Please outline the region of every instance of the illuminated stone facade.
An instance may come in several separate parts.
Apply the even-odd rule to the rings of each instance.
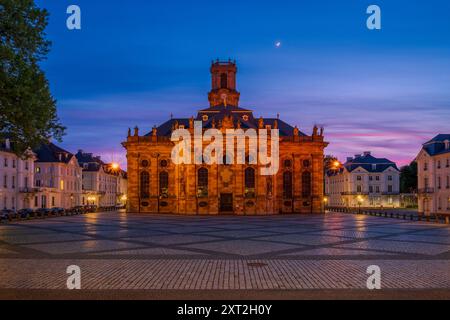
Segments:
[[[324,149],[328,144],[324,142],[323,131],[315,127],[311,135],[307,135],[278,118],[255,118],[251,110],[239,107],[240,93],[236,91],[236,78],[237,68],[235,62],[215,62],[211,65],[212,88],[208,96],[210,107],[199,111],[196,117],[186,118],[173,118],[153,129],[148,134],[140,135],[137,127],[132,134],[130,129],[127,139],[123,144],[127,151],[128,171],[128,201],[127,208],[129,212],[189,214],[228,214],[245,215],[291,213],[323,213],[323,159]],[[214,127],[224,133],[228,129],[243,129],[267,130],[270,147],[271,129],[279,129],[279,171],[274,175],[261,175],[261,162],[252,165],[251,153],[246,145],[246,164],[174,164],[171,160],[171,153],[175,143],[171,141],[172,132],[177,129],[186,129],[194,136],[194,121],[202,121],[203,131]],[[231,162],[225,154],[224,163]],[[210,142],[203,142],[203,147],[208,146]]]

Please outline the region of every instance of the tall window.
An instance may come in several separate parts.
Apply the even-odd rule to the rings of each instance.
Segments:
[[[228,88],[228,78],[226,73],[222,73],[220,77],[221,84],[221,88],[225,88],[224,89]]]
[[[309,197],[310,197],[312,192],[311,179],[311,174],[309,171],[305,171],[302,175],[302,195],[304,198]]]
[[[249,167],[245,169],[245,197],[248,198],[254,198],[255,196],[255,171],[253,168]]]
[[[150,197],[150,191],[149,193],[150,185],[150,176],[148,172],[144,171],[140,173],[140,196],[145,199]]]
[[[166,171],[160,172],[159,176],[160,194],[161,197],[165,198],[169,197],[168,196],[169,178],[168,173]]]
[[[286,199],[291,199],[293,195],[292,184],[292,173],[289,171],[287,171],[283,173],[283,197]]]
[[[208,197],[208,170],[205,168],[200,168],[198,171],[198,187],[197,194],[198,192],[198,197]]]

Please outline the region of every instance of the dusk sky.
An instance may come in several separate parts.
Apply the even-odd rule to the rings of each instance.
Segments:
[[[120,143],[125,139],[128,127],[140,126],[141,132],[150,131],[152,126],[168,120],[172,112],[176,117],[189,117],[208,105],[207,93],[210,89],[209,67],[212,59],[236,59],[238,64],[238,89],[241,93],[240,106],[252,109],[256,116],[273,117],[280,112],[280,118],[310,134],[314,124],[323,125],[329,146],[325,154],[333,154],[341,158],[371,150],[375,156],[387,157],[401,165],[408,163],[417,155],[422,143],[439,133],[450,133],[450,1],[363,0],[329,1],[229,1],[69,0],[38,0],[38,4],[50,11],[50,24],[47,30],[48,37],[53,43],[51,52],[43,67],[48,76],[61,120],[68,129],[62,146],[72,152],[82,149],[101,155],[105,161],[115,160],[126,166],[125,152]],[[66,28],[66,8],[72,4],[80,5],[82,12],[82,30],[72,32]],[[369,31],[366,27],[366,8],[372,4],[380,5],[382,12],[382,30]],[[274,46],[277,41],[282,42],[280,47]]]

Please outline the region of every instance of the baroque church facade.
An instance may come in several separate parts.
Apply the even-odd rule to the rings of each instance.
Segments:
[[[237,67],[234,61],[212,61],[211,70],[212,88],[208,95],[209,107],[198,111],[196,117],[186,118],[172,118],[158,126],[153,127],[152,131],[141,136],[136,126],[133,133],[129,130],[127,138],[123,145],[127,151],[128,177],[128,212],[151,213],[215,215],[220,214],[251,215],[294,213],[308,213],[313,214],[324,213],[323,161],[325,148],[328,143],[324,141],[323,130],[315,126],[310,136],[278,118],[269,118],[255,117],[252,110],[239,106],[240,93],[236,89],[236,81]],[[260,169],[262,165],[259,161],[250,161],[251,151],[248,144],[245,146],[246,158],[245,164],[237,164],[235,160],[230,161],[227,154],[222,164],[199,162],[176,164],[171,160],[171,154],[176,142],[171,141],[172,132],[177,129],[187,129],[194,137],[194,125],[197,121],[201,122],[203,131],[214,128],[224,133],[228,129],[254,129],[257,133],[267,129],[270,146],[271,133],[274,128],[279,130],[279,168],[275,175],[262,175]],[[203,142],[204,147],[210,144]]]

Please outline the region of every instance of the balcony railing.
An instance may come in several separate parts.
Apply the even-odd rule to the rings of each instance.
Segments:
[[[341,192],[341,195],[369,195],[369,193],[367,192],[356,192],[348,191],[346,192]]]
[[[422,188],[418,190],[418,193],[421,194],[430,194],[435,192],[435,189],[434,188],[426,187],[427,188]]]
[[[39,192],[40,189],[39,188],[35,188],[23,187],[25,188],[20,188],[19,191],[21,193],[35,193]]]

